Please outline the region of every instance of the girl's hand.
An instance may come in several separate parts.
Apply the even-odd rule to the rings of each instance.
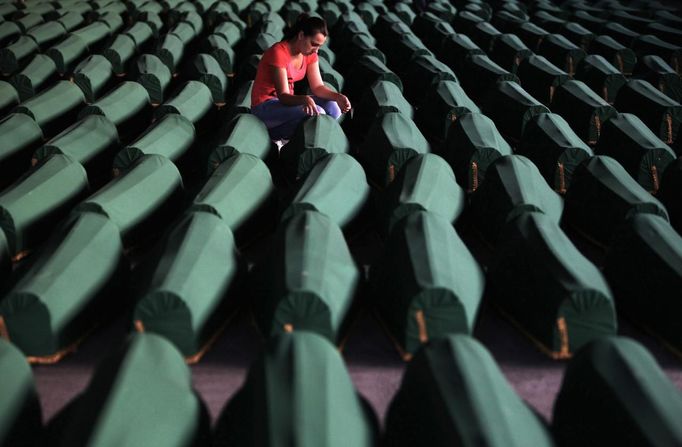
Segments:
[[[348,112],[351,108],[351,104],[349,100],[346,96],[342,94],[338,94],[336,101],[342,113],[344,113]]]
[[[305,97],[305,102],[303,106],[303,109],[306,114],[311,116],[315,116],[319,114],[317,108],[316,104],[310,95]]]

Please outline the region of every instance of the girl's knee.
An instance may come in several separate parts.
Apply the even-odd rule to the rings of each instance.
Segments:
[[[338,119],[341,115],[341,111],[338,105],[335,101],[330,101],[325,105],[325,109],[326,113],[335,119]]]
[[[322,107],[318,105],[316,105],[317,112],[321,115],[323,115],[327,114],[325,109]]]

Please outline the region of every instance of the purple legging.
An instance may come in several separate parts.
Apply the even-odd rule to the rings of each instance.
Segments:
[[[290,139],[299,123],[308,117],[301,105],[293,106],[286,106],[280,103],[279,99],[272,99],[259,104],[251,109],[252,114],[256,116],[263,121],[268,129],[271,139],[275,140],[284,139]],[[336,119],[340,117],[341,113],[340,109],[335,101],[322,99],[312,95],[319,113],[329,115]]]

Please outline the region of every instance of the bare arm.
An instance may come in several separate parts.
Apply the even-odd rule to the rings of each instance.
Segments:
[[[318,61],[307,66],[306,74],[311,92],[318,97],[324,99],[332,100],[336,102],[343,113],[347,112],[351,107],[349,100],[345,95],[336,92],[324,85],[320,74]]]
[[[296,95],[289,91],[289,87],[286,69],[281,67],[271,66],[271,76],[274,82],[275,87],[278,99],[283,105],[292,106],[300,105],[308,115],[317,115],[317,108],[312,98],[306,95]]]

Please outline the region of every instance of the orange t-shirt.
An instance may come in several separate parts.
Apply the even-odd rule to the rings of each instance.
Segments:
[[[270,66],[286,68],[290,94],[294,93],[294,82],[301,80],[305,77],[308,65],[318,61],[318,57],[317,53],[303,56],[301,67],[294,66],[291,62],[292,57],[286,42],[278,42],[265,51],[259,63],[251,94],[251,108],[270,99],[276,99],[277,95],[274,83],[271,76]]]

